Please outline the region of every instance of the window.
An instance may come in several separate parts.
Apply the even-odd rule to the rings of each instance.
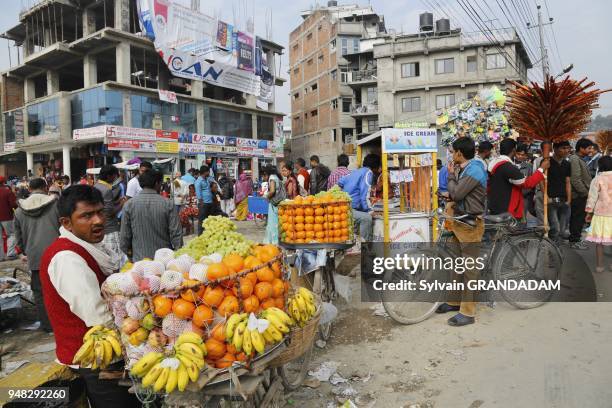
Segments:
[[[293,99],[295,100],[299,99],[300,95],[300,94],[301,93],[297,92],[293,95]]]
[[[322,30],[322,25],[318,25],[318,29],[319,31]]]
[[[351,98],[342,98],[342,112],[349,113],[350,113],[351,109],[352,102]]]
[[[421,110],[420,103],[420,97],[408,97],[406,98],[402,98],[402,112],[417,112]]]
[[[360,44],[360,39],[358,38],[354,38],[353,41],[353,53],[357,53],[359,52]]]
[[[330,41],[330,49],[332,52],[335,51],[336,47],[336,39],[334,39]]]
[[[305,87],[304,90],[304,94],[307,94],[309,89],[307,88],[309,87]]]
[[[299,67],[295,67],[297,68],[294,68],[293,72],[294,74],[298,74],[299,72]]]
[[[467,72],[477,72],[477,56],[467,56]]]
[[[172,104],[160,101],[157,97],[151,97],[140,95],[133,95],[130,97],[131,103],[132,123],[132,127],[149,129],[153,128],[153,119],[162,117],[162,130],[185,132],[196,132],[197,129],[196,108],[195,104],[181,102],[177,104]],[[82,121],[86,121],[85,115]]]
[[[454,58],[447,58],[445,59],[436,59],[435,62],[435,70],[436,74],[440,74],[453,73],[454,71]]]
[[[313,110],[310,112],[310,116],[313,117],[317,116],[318,115],[318,111],[317,110]]]
[[[441,109],[449,107],[455,104],[455,95],[453,94],[446,94],[444,95],[437,95],[436,98],[436,109]]]
[[[352,143],[353,137],[353,129],[351,128],[342,128],[341,130],[342,134],[341,135],[342,143]]]
[[[310,90],[312,91],[316,91],[318,89],[318,85],[319,84],[315,83],[312,85],[311,86]]]
[[[299,46],[299,44],[297,43],[293,45],[293,50],[296,51],[298,50]]]
[[[479,92],[468,92],[467,95],[467,99],[470,100],[474,99],[478,93]]]
[[[27,119],[28,135],[31,137],[45,135],[51,137],[59,137],[59,99],[57,98],[27,106],[28,121]]]
[[[323,63],[324,61],[324,55],[322,54],[318,56],[318,63]]]
[[[377,87],[368,87],[367,90],[367,103],[370,104],[377,104]]]
[[[368,132],[372,132],[377,131],[379,126],[378,123],[378,119],[369,119],[368,122]]]
[[[23,143],[24,139],[24,135],[23,118],[24,118],[22,109],[17,109],[12,111],[4,113],[4,117],[5,137],[4,143],[9,143],[16,142],[17,133],[20,133],[19,143]]]
[[[336,81],[337,79],[337,70],[335,69],[330,72],[331,79],[332,81]]]
[[[330,102],[331,108],[332,110],[336,110],[338,107],[338,99],[334,99]]]
[[[308,33],[306,38],[307,40],[311,40],[312,38],[312,33]]]
[[[346,71],[341,71],[341,81],[342,83],[346,83],[350,81],[349,80],[351,75],[352,74]]]
[[[205,106],[205,133],[210,135],[233,136],[247,138],[252,138],[252,119],[251,114],[247,113],[228,110],[224,109]]]
[[[257,138],[260,140],[267,140],[272,141],[274,138],[274,118],[267,116],[257,116]]]
[[[343,56],[347,54],[348,52],[348,39],[346,38],[342,38],[341,41],[341,55]]]
[[[308,60],[307,63],[308,65],[312,65],[314,61],[312,58]]]
[[[72,94],[71,100],[72,130],[93,127],[103,125],[123,125],[123,96],[121,92],[117,91],[105,91],[100,87],[90,89]]]
[[[486,68],[489,69],[498,69],[505,68],[506,66],[506,61],[505,57],[501,54],[488,54],[486,57]]]
[[[401,64],[401,74],[402,78],[411,77],[416,77],[420,76],[420,65],[417,61],[413,63],[409,63]]]

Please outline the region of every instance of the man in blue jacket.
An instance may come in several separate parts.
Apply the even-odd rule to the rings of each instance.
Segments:
[[[364,158],[362,167],[341,178],[338,182],[338,186],[352,198],[352,208],[354,221],[359,228],[359,234],[363,241],[372,241],[372,226],[373,222],[371,212],[371,207],[369,199],[370,193],[374,178],[374,172],[380,168],[381,164],[381,160],[379,156],[375,154],[369,154]]]
[[[198,207],[199,211],[198,218],[198,235],[202,235],[203,230],[202,222],[210,215],[213,215],[214,210],[213,201],[213,195],[211,190],[212,184],[216,182],[213,177],[210,176],[210,170],[208,166],[204,165],[200,167],[200,175],[195,182],[195,190],[198,201]]]

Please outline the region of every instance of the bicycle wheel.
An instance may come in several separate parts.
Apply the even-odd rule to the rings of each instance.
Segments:
[[[307,374],[312,355],[313,345],[301,356],[280,367],[279,372],[283,385],[287,391],[292,391],[300,388]]]
[[[419,323],[430,317],[441,303],[441,295],[437,296],[421,291],[404,291],[397,293],[387,290],[381,292],[381,299],[385,310],[393,320],[401,324],[407,325]],[[413,282],[418,285],[421,280],[432,281],[439,272],[420,267],[413,273],[403,270],[389,270],[385,273],[383,282],[388,283],[395,283],[404,281]],[[418,257],[422,255],[426,257],[439,257],[438,253],[434,251],[420,251],[412,256]]]
[[[562,256],[557,246],[547,238],[531,235],[525,235],[509,239],[504,243],[493,257],[493,278],[500,281],[511,280],[518,280],[554,281],[558,279],[562,263]],[[527,290],[509,291],[501,289],[500,293],[503,299],[515,307],[521,309],[529,309],[538,307],[549,301],[553,294],[553,290],[545,291],[531,291]]]

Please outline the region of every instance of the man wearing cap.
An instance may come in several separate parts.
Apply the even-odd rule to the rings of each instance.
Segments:
[[[0,225],[2,230],[6,233],[8,241],[7,244],[7,254],[4,253],[4,245],[0,245],[0,260],[15,259],[17,255],[16,252],[16,248],[14,232],[14,226],[13,222],[14,218],[14,211],[17,207],[17,202],[16,197],[10,187],[6,185],[6,179],[4,176],[0,176]]]

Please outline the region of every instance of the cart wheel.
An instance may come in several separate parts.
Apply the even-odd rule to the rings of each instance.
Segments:
[[[312,356],[313,345],[303,354],[303,355],[296,359],[291,361],[279,368],[279,370],[283,386],[288,391],[292,391],[300,388],[307,375],[308,369]]]

